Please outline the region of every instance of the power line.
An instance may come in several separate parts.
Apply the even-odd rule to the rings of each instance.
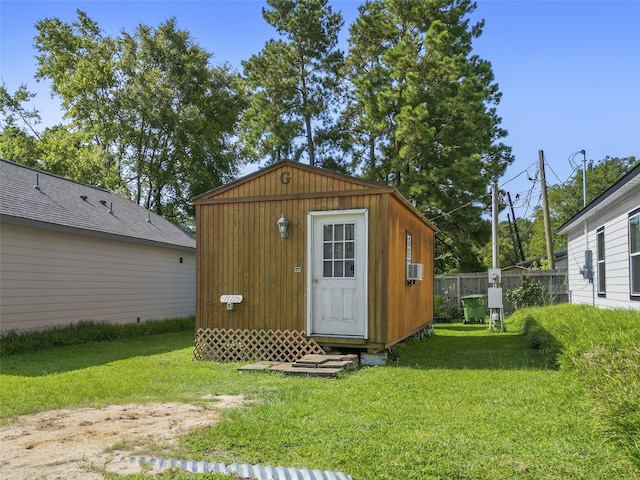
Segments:
[[[504,188],[507,184],[516,179],[520,176],[525,173],[528,173],[526,169],[525,169],[510,179],[506,181],[499,185],[500,188]]]
[[[486,193],[463,205],[444,213],[430,219],[429,220],[431,223],[440,218],[445,217],[457,211],[479,202],[483,198],[491,195],[490,193]],[[534,182],[534,184],[528,192],[529,199],[530,198],[532,191],[535,187],[535,183],[537,182],[537,175],[534,179],[529,175],[528,171],[531,166],[530,164],[528,167],[517,174],[508,180],[502,183],[499,187],[502,188],[509,183],[524,174],[527,174],[529,180]],[[529,201],[528,199],[527,205]]]
[[[555,177],[560,183],[564,185],[564,181],[563,183],[558,176],[552,168],[550,164],[549,163],[545,161],[545,164],[548,169],[552,172]]]
[[[455,212],[473,204],[479,201],[483,198],[490,195],[490,193],[485,193],[479,197],[475,199],[474,199],[467,203],[450,211],[441,214],[431,219],[428,220],[432,222],[442,217],[445,217]]]

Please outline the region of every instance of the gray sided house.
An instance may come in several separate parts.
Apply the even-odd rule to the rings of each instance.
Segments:
[[[587,304],[605,308],[620,308],[640,310],[640,163],[617,182],[558,229],[559,233],[568,235],[568,276],[571,302],[575,304]]]
[[[195,314],[195,238],[163,218],[116,194],[0,159],[0,332],[32,330],[73,323],[86,320],[113,323],[129,323],[190,316]]]

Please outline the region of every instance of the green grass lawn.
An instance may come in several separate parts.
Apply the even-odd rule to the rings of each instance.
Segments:
[[[1,358],[0,420],[6,422],[17,415],[53,408],[158,401],[208,402],[208,395],[241,394],[258,401],[223,413],[224,420],[209,428],[193,431],[165,456],[194,460],[266,464],[346,472],[358,480],[401,479],[638,479],[638,472],[624,455],[595,428],[590,412],[593,407],[576,371],[552,368],[538,352],[528,347],[527,339],[508,323],[508,333],[490,333],[485,325],[437,324],[433,338],[412,339],[395,349],[399,358],[382,367],[366,367],[333,380],[236,371],[237,365],[193,361],[192,332],[182,332],[53,349]],[[203,478],[195,474],[163,474],[162,479]],[[154,478],[142,475],[125,478]]]

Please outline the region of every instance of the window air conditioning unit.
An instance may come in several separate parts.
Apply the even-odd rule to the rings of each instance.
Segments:
[[[419,263],[407,263],[407,281],[422,281],[424,276],[424,268],[423,264]]]

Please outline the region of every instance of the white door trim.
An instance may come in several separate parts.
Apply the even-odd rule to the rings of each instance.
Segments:
[[[311,211],[307,213],[307,324],[307,334],[312,336],[314,306],[313,301],[314,263],[314,250],[313,246],[314,238],[314,220],[318,217],[335,217],[352,215],[353,216],[361,216],[364,220],[364,233],[363,252],[358,252],[358,257],[363,266],[364,270],[362,281],[364,303],[363,310],[363,335],[356,338],[368,338],[368,252],[369,240],[368,209],[349,209],[345,210]],[[346,337],[343,335],[334,335],[337,337]],[[321,336],[332,336],[323,334]]]

